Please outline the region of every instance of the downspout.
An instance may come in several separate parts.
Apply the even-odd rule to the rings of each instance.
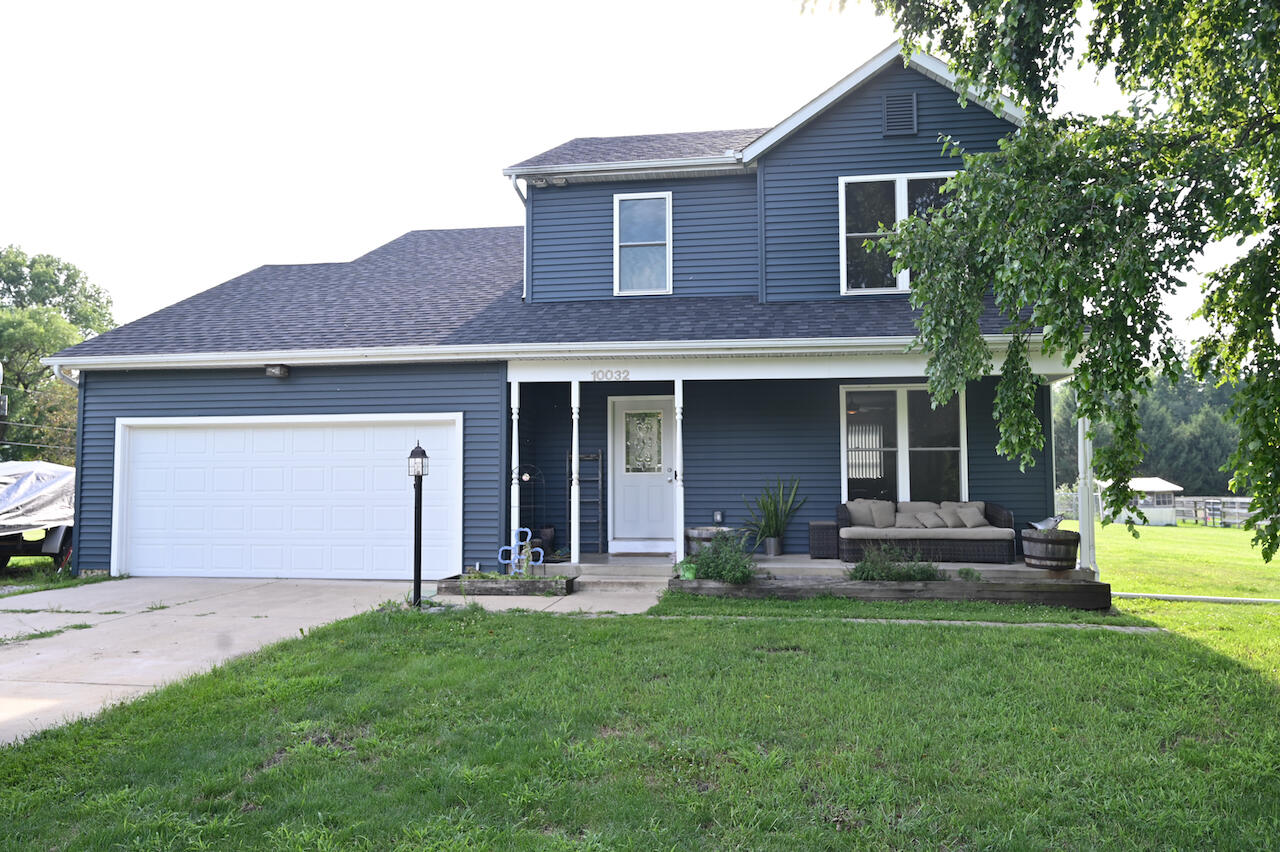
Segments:
[[[527,302],[529,295],[529,243],[531,238],[530,229],[530,210],[526,194],[520,191],[517,175],[511,175],[510,179],[513,189],[523,205],[525,212],[525,232],[522,240],[523,254],[522,267],[523,271],[522,294],[522,302]]]
[[[63,371],[61,364],[55,363],[51,365],[53,373],[58,379],[73,387],[78,387],[79,382],[77,377]]]

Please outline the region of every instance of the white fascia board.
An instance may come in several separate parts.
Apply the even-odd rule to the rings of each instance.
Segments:
[[[743,163],[750,163],[792,134],[894,61],[902,61],[902,43],[896,41],[743,149],[742,156]],[[956,92],[961,93],[957,78],[945,62],[928,54],[914,53],[907,58],[907,64]],[[968,90],[964,95],[1020,127],[1025,122],[1025,112],[1003,97],[1000,104],[994,106],[978,98],[974,92]]]
[[[239,367],[259,367],[278,363],[292,366],[366,364],[543,360],[547,359],[602,360],[618,357],[639,358],[734,357],[792,355],[901,354],[916,340],[913,336],[859,337],[678,341],[570,342],[558,343],[276,350],[172,354],[69,356],[42,359],[44,365],[83,370],[170,369],[209,369]],[[1011,335],[986,335],[987,344],[998,350],[1011,341]],[[1034,344],[1040,335],[1030,336]]]
[[[607,173],[658,170],[666,171],[703,169],[710,167],[741,166],[741,158],[736,152],[731,155],[707,157],[661,159],[596,163],[559,164],[525,167],[510,167],[502,170],[504,175],[522,178],[541,176],[569,176],[577,174]]]

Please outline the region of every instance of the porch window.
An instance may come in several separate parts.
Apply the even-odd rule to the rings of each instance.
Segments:
[[[911,214],[922,216],[942,204],[941,187],[954,172],[924,174],[841,177],[838,184],[839,192],[841,250],[841,286],[844,294],[899,291],[909,289],[909,274],[906,270],[896,276],[892,273],[892,257],[866,247],[891,232],[896,223]]]
[[[671,192],[618,194],[614,196],[614,295],[666,294],[671,292]]]
[[[912,500],[962,500],[967,498],[965,443],[962,395],[936,409],[932,408],[928,391],[922,388],[846,388],[842,390],[845,453],[846,499],[867,498],[899,501]]]

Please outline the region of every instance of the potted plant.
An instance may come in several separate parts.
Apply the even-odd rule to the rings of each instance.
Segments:
[[[788,524],[807,499],[802,497],[797,503],[798,478],[790,481],[788,489],[779,476],[776,488],[769,486],[751,502],[743,498],[751,519],[743,527],[753,540],[752,551],[763,543],[765,555],[774,556],[782,554],[782,539]]]

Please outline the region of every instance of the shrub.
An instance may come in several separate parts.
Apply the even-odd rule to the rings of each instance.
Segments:
[[[868,581],[875,580],[898,581],[918,581],[943,579],[942,575],[935,564],[922,560],[918,553],[908,555],[892,545],[883,545],[869,548],[865,551],[863,559],[847,570],[845,575],[851,580]]]
[[[691,554],[681,563],[681,567],[692,567],[694,578],[720,581],[740,585],[749,582],[754,575],[755,567],[753,559],[743,550],[740,538],[727,531],[720,531],[715,534],[708,543],[695,553]]]
[[[969,566],[965,566],[957,570],[958,579],[969,582],[981,582],[983,578],[981,574],[975,569]]]

